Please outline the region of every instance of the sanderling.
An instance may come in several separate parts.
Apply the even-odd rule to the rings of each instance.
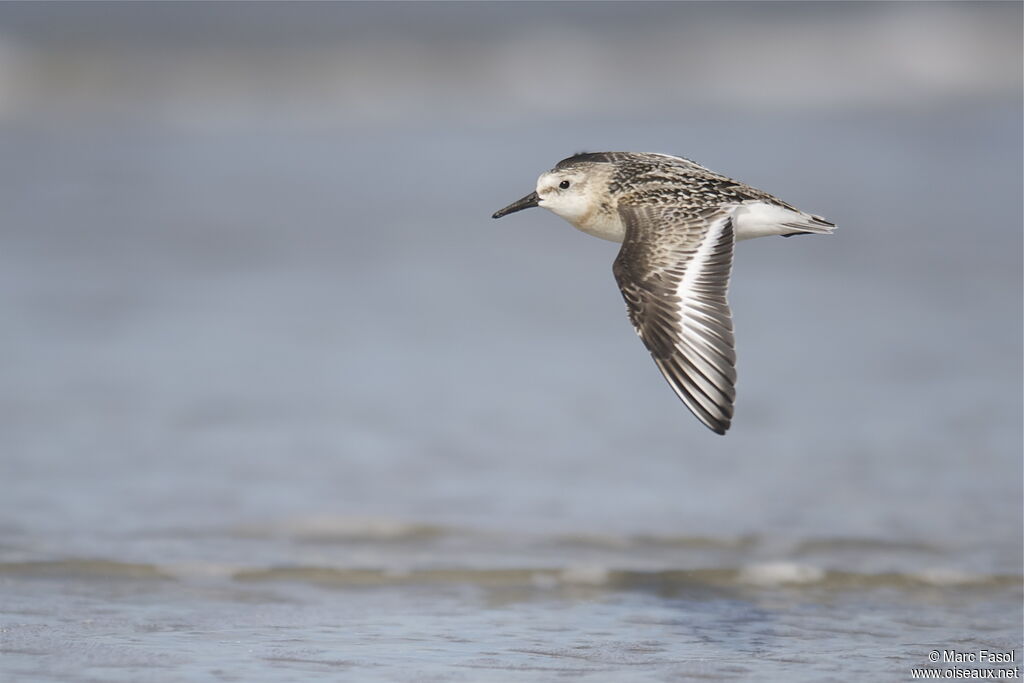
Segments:
[[[835,224],[800,210],[767,193],[713,172],[685,158],[653,153],[604,152],[578,154],[563,160],[539,177],[535,191],[493,214],[493,219],[537,205],[550,210],[583,232],[623,244],[612,267],[632,324],[675,393],[700,421],[718,434],[724,434],[732,421],[736,378],[733,328],[727,295],[735,241],[770,235],[831,234]]]

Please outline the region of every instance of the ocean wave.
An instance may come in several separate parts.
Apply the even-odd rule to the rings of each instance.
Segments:
[[[379,517],[347,517],[317,516],[260,524],[254,524],[237,527],[230,530],[231,535],[241,538],[287,538],[300,541],[321,542],[382,541],[404,541],[433,538],[451,533],[466,534],[464,530],[450,529],[440,526]]]
[[[543,590],[586,587],[614,591],[644,590],[675,592],[705,589],[813,588],[838,591],[851,591],[887,588],[908,590],[926,588],[1021,589],[1024,585],[1024,576],[1012,574],[983,574],[938,567],[911,572],[866,573],[825,569],[813,565],[790,562],[756,563],[735,567],[646,571],[619,569],[597,565],[572,565],[564,567],[480,568],[427,568],[411,569],[316,566],[233,567],[225,566],[187,565],[169,566],[88,558],[72,558],[57,560],[0,562],[0,577],[27,579],[51,579],[161,581],[187,581],[220,577],[243,583],[296,582],[334,588],[355,588],[443,584],[474,586],[485,588],[529,588]]]

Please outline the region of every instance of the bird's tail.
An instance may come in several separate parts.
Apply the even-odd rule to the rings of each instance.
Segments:
[[[794,232],[782,235],[788,237],[801,234],[833,234],[836,228],[835,224],[820,216],[808,214],[801,214],[801,220],[789,221],[781,224],[788,228],[793,228]]]

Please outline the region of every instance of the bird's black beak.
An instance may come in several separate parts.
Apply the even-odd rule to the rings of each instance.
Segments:
[[[539,205],[539,196],[535,191],[528,195],[499,210],[492,215],[492,218],[497,219],[509,214],[529,208],[536,207]]]

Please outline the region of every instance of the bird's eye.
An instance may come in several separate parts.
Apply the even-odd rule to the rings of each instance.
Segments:
[[[564,190],[564,189],[568,189],[570,186],[570,181],[567,180],[563,180],[559,185],[560,188]]]

